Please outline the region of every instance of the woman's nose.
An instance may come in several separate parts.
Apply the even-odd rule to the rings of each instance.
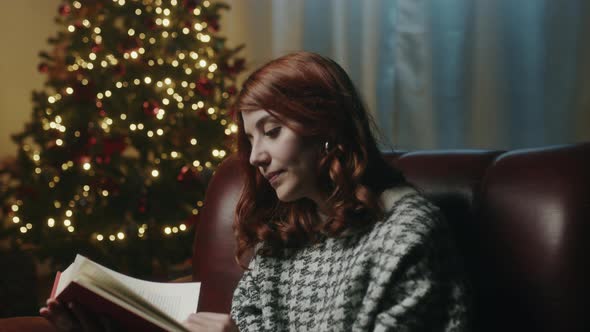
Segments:
[[[253,143],[252,148],[250,155],[250,164],[257,167],[260,166],[265,165],[269,162],[270,158],[268,153],[263,147],[258,144],[254,144]]]

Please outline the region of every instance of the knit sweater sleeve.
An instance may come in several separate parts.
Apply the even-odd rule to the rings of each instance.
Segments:
[[[258,270],[258,258],[255,256],[249,264],[249,269],[245,271],[234,292],[232,301],[231,316],[233,320],[239,328],[239,331],[259,331],[263,330],[262,319],[262,313],[261,306],[259,302],[259,290],[256,278]]]
[[[460,266],[455,259],[456,255],[448,226],[436,213],[420,211],[401,225],[408,228],[400,233],[392,240],[406,245],[390,246],[391,250],[383,252],[381,266],[386,268],[380,271],[387,276],[384,287],[383,297],[376,316],[374,331],[468,331],[465,301],[465,286],[458,270]],[[395,257],[398,263],[394,269],[388,269],[385,260]]]

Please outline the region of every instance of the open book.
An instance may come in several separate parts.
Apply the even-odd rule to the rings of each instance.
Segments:
[[[187,283],[161,283],[145,281],[127,276],[109,269],[78,254],[75,260],[65,271],[57,273],[51,296],[63,303],[74,302],[78,303],[91,313],[106,316],[114,320],[127,330],[140,331],[188,331],[179,323],[186,319],[190,313],[196,312],[200,288],[200,283],[195,282]]]

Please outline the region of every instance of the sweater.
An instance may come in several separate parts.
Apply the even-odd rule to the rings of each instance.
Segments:
[[[255,255],[234,291],[231,314],[240,331],[468,331],[468,298],[463,277],[463,270],[457,255],[451,231],[442,217],[438,208],[410,187],[385,190],[380,197],[382,206],[386,212],[383,220],[376,222],[368,232],[341,237],[328,237],[319,243],[305,247],[288,256],[280,258]]]

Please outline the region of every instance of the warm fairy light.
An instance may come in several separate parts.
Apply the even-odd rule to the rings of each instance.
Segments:
[[[70,233],[74,232],[75,228],[72,226],[68,226],[70,227],[67,227],[68,232],[70,232]]]
[[[198,209],[194,208],[193,210],[192,208],[192,214],[194,215],[198,215],[199,212]]]
[[[146,84],[150,84],[152,81],[150,77],[148,76],[147,75],[144,79],[144,81]]]
[[[168,27],[170,24],[170,20],[166,18],[162,20],[162,25],[166,27]]]
[[[93,52],[89,54],[89,59],[94,61],[94,59],[95,61],[97,57],[95,53],[93,53]]]
[[[128,33],[129,36],[133,36],[135,34],[135,30],[131,28],[130,28],[127,33]]]
[[[165,91],[170,95],[173,95],[174,94],[174,90],[173,88],[169,88]]]
[[[81,4],[80,2],[76,1],[75,2],[74,0],[73,5],[76,9],[80,9],[82,5]]]
[[[138,127],[134,124],[130,124],[129,128],[130,128],[131,131],[135,131],[137,128]]]
[[[176,226],[172,228],[172,232],[174,233],[178,233],[179,230],[178,227],[177,228]]]
[[[74,213],[70,210],[67,210],[65,213],[65,214],[67,217],[71,217],[73,214]]]
[[[202,207],[203,205],[203,201],[199,200],[198,202],[197,200],[197,205],[198,207]]]
[[[214,157],[218,157],[219,155],[219,151],[216,149],[215,148],[212,152],[212,154]]]
[[[178,152],[174,151],[171,152],[171,157],[173,158],[177,158],[179,156]]]
[[[127,116],[125,113],[123,113],[120,115],[120,119],[122,120],[126,120]]]
[[[30,223],[28,223],[25,225],[28,230],[32,229],[33,225]]]
[[[181,231],[185,231],[187,228],[185,224],[181,224],[180,223],[179,228]]]
[[[40,159],[40,155],[38,154],[34,154],[33,156],[33,160],[35,161],[39,161]]]
[[[196,167],[200,166],[200,161],[198,160],[194,160],[196,161],[192,161],[194,162],[192,163],[194,167]]]
[[[35,173],[37,174],[41,174],[42,171],[41,168],[37,167],[36,169],[35,167]]]
[[[103,190],[101,193],[104,197],[108,197],[109,196],[109,192],[107,190]]]
[[[186,68],[185,70],[185,74],[188,75],[192,74],[192,70],[190,68]]]
[[[169,105],[170,101],[168,100],[170,99],[164,98],[163,97],[162,102],[164,105]]]
[[[158,136],[162,136],[164,132],[162,129],[158,129],[156,132]]]
[[[15,204],[11,206],[11,210],[14,212],[17,212],[19,209],[18,205]]]
[[[98,234],[97,236],[96,234],[96,238],[98,241],[102,241],[104,238],[102,234]]]
[[[136,85],[138,85],[142,82],[140,80],[136,78],[136,79],[133,80],[133,83]]]
[[[48,98],[48,102],[52,104],[55,103],[56,100],[55,97],[51,96],[49,97]]]
[[[71,226],[71,221],[69,219],[65,219],[63,223],[65,227]]]
[[[86,170],[90,170],[91,168],[91,164],[87,162],[83,164],[83,169]]]
[[[151,138],[151,137],[155,136],[154,135],[153,131],[149,130],[147,133],[147,136]]]
[[[203,6],[207,8],[208,6],[209,8],[210,2],[206,0],[203,2]]]
[[[135,14],[139,16],[142,14],[141,8],[140,10],[139,8],[135,10]]]
[[[84,185],[83,188],[84,191],[88,192],[90,190],[90,186],[88,185]]]
[[[155,44],[156,43],[156,39],[153,37],[152,37],[148,40],[150,44]]]
[[[48,218],[47,223],[48,227],[50,227],[50,228],[55,226],[55,219],[51,218]]]
[[[194,25],[194,29],[198,31],[202,31],[203,27],[200,23],[195,23]]]
[[[26,233],[27,232],[27,228],[23,226],[24,227],[20,227],[20,232],[22,233]]]
[[[125,0],[119,0],[118,3],[120,6],[124,6],[125,4]]]
[[[91,70],[93,69],[94,65],[92,63],[88,63],[87,66],[88,69]]]
[[[203,59],[202,58],[199,62],[200,67],[205,67],[207,64],[207,62]]]
[[[67,88],[66,89],[66,93],[71,95],[74,91],[73,88],[69,87]]]
[[[61,203],[58,201],[54,201],[54,207],[57,209],[61,208]]]
[[[101,31],[100,27],[95,27],[94,29],[94,33],[96,34],[100,34],[101,32]]]
[[[208,108],[207,112],[209,113],[207,114],[213,114],[215,113],[215,109],[213,107],[209,107],[211,108]]]
[[[182,30],[182,33],[186,35],[190,33],[190,29],[186,27],[185,26]]]
[[[111,241],[115,241],[116,238],[115,235],[109,235],[109,240]]]
[[[165,227],[164,231],[166,235],[167,233],[167,235],[171,234],[172,231],[170,227]]]
[[[162,33],[162,37],[165,38],[167,38],[169,34],[167,31],[163,31]]]
[[[205,42],[209,42],[211,39],[212,38],[208,35],[202,35],[201,37],[201,41],[207,43]]]
[[[55,142],[57,146],[62,146],[63,144],[63,140],[59,139],[58,138]]]
[[[118,234],[117,232],[117,237],[119,240],[123,240],[125,238],[125,234],[123,232],[119,232]]]
[[[196,8],[193,10],[193,14],[196,16],[200,15],[201,11],[200,8]]]
[[[12,219],[13,223],[15,223],[15,224],[20,222],[20,218],[18,216],[14,216]]]
[[[208,68],[208,69],[210,72],[214,72],[217,68],[217,65],[215,64],[211,64]]]
[[[131,58],[136,59],[138,58],[138,54],[137,51],[132,51],[130,54]]]
[[[109,97],[111,97],[112,93],[110,90],[106,90],[105,92],[105,96],[108,98]]]
[[[104,97],[103,93],[99,93],[101,92],[97,93],[97,98],[99,99],[103,99]]]
[[[153,169],[151,173],[152,177],[153,177],[155,178],[159,176],[159,171],[154,169],[154,171]]]
[[[179,63],[178,60],[173,60],[171,63],[173,67],[178,67]]]
[[[122,88],[123,84],[120,82],[118,82],[114,85],[118,88]]]
[[[205,167],[210,168],[212,165],[212,163],[208,161],[206,162],[205,163]]]
[[[197,139],[193,138],[190,140],[191,145],[196,145],[197,143]]]
[[[69,32],[74,32],[75,30],[75,26],[73,25],[69,25],[67,29],[68,29]]]

